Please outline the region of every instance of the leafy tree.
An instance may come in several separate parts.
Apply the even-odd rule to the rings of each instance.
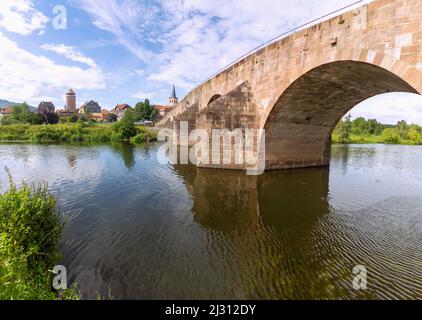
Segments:
[[[6,115],[2,117],[0,123],[3,125],[10,125],[15,124],[19,124],[21,123],[12,116],[14,115]]]
[[[150,119],[151,121],[155,121],[157,118],[159,114],[156,108],[155,109],[153,106],[152,111],[150,115]]]
[[[74,123],[78,121],[78,116],[76,114],[72,113],[69,117],[69,122]]]
[[[402,139],[408,139],[408,132],[409,128],[406,122],[407,121],[402,120],[398,122],[396,128],[397,126],[397,131],[399,135]]]
[[[147,99],[144,100],[146,101],[137,103],[134,109],[135,113],[135,120],[155,119],[157,115],[156,109],[152,106],[150,105],[150,101]]]
[[[124,115],[122,119],[118,122],[114,124],[114,131],[118,134],[118,138],[127,140],[134,136],[138,133],[135,124],[134,125],[135,119],[135,113],[131,110],[127,110]]]
[[[89,116],[88,118],[85,114],[81,114],[79,117],[78,121],[81,122],[87,122],[89,120]]]
[[[366,127],[367,133],[371,134],[372,135],[377,134],[381,134],[382,130],[382,126],[377,120],[373,119],[369,119],[368,121],[367,119]]]
[[[347,115],[345,119],[340,121],[340,122],[337,127],[336,131],[338,132],[339,138],[339,142],[342,143],[348,143],[350,140],[350,135],[352,127],[351,117],[350,113],[349,115]]]
[[[422,138],[421,133],[416,129],[418,128],[413,127],[409,130],[408,135],[408,137],[411,141],[420,144],[418,143],[422,143]]]
[[[44,118],[46,124],[57,124],[59,121],[59,117],[56,113],[52,112],[48,112],[50,113],[45,113],[43,114]]]
[[[362,117],[358,117],[360,118],[356,118],[352,123],[352,132],[355,134],[362,134],[366,133],[367,127],[367,121]]]
[[[388,128],[383,131],[382,138],[385,143],[392,144],[396,144],[400,143],[400,136],[397,130],[398,129]]]
[[[31,115],[29,121],[31,124],[40,125],[38,124],[43,124],[45,121],[45,119],[43,115],[38,113],[31,113]]]
[[[15,119],[24,123],[26,123],[30,121],[31,113],[32,113],[27,103],[25,102],[21,104],[19,104],[14,106],[13,111],[13,116]]]

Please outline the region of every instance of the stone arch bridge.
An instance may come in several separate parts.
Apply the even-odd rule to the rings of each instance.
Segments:
[[[352,108],[365,99],[387,92],[422,93],[422,2],[418,0],[376,0],[366,5],[300,31],[271,44],[236,63],[193,90],[180,102],[174,110],[158,123],[159,127],[178,128],[180,121],[189,121],[189,130],[200,128],[208,130],[222,128],[232,129],[245,128],[265,129],[265,164],[267,169],[276,169],[321,166],[329,165],[331,138],[332,131],[340,119]],[[245,165],[233,165],[216,166],[218,167],[244,169]]]

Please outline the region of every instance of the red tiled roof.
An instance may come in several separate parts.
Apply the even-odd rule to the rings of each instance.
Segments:
[[[174,108],[172,106],[156,105],[153,106],[159,111],[170,111]]]
[[[13,108],[9,106],[7,107],[1,108],[0,111],[2,114],[12,114],[13,112]]]
[[[115,109],[116,110],[122,111],[126,109],[130,108],[132,107],[127,104],[120,104],[116,106]]]

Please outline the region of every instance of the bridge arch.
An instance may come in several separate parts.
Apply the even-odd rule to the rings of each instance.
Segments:
[[[418,93],[418,90],[409,83],[414,81],[414,77],[400,77],[395,73],[377,65],[360,61],[346,60],[323,64],[305,73],[292,83],[281,95],[273,106],[265,122],[265,144],[266,165],[267,169],[275,169],[320,166],[328,165],[330,158],[331,135],[338,121],[354,107],[361,102],[371,97],[388,92],[397,92]]]

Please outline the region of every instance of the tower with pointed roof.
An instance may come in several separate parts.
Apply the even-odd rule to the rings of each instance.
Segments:
[[[76,112],[76,96],[75,92],[71,89],[69,89],[69,90],[66,94],[66,105],[65,110],[69,112]]]
[[[177,99],[175,85],[173,84],[172,94],[170,98],[169,99],[169,106],[174,107],[176,106],[178,102],[178,97]]]

